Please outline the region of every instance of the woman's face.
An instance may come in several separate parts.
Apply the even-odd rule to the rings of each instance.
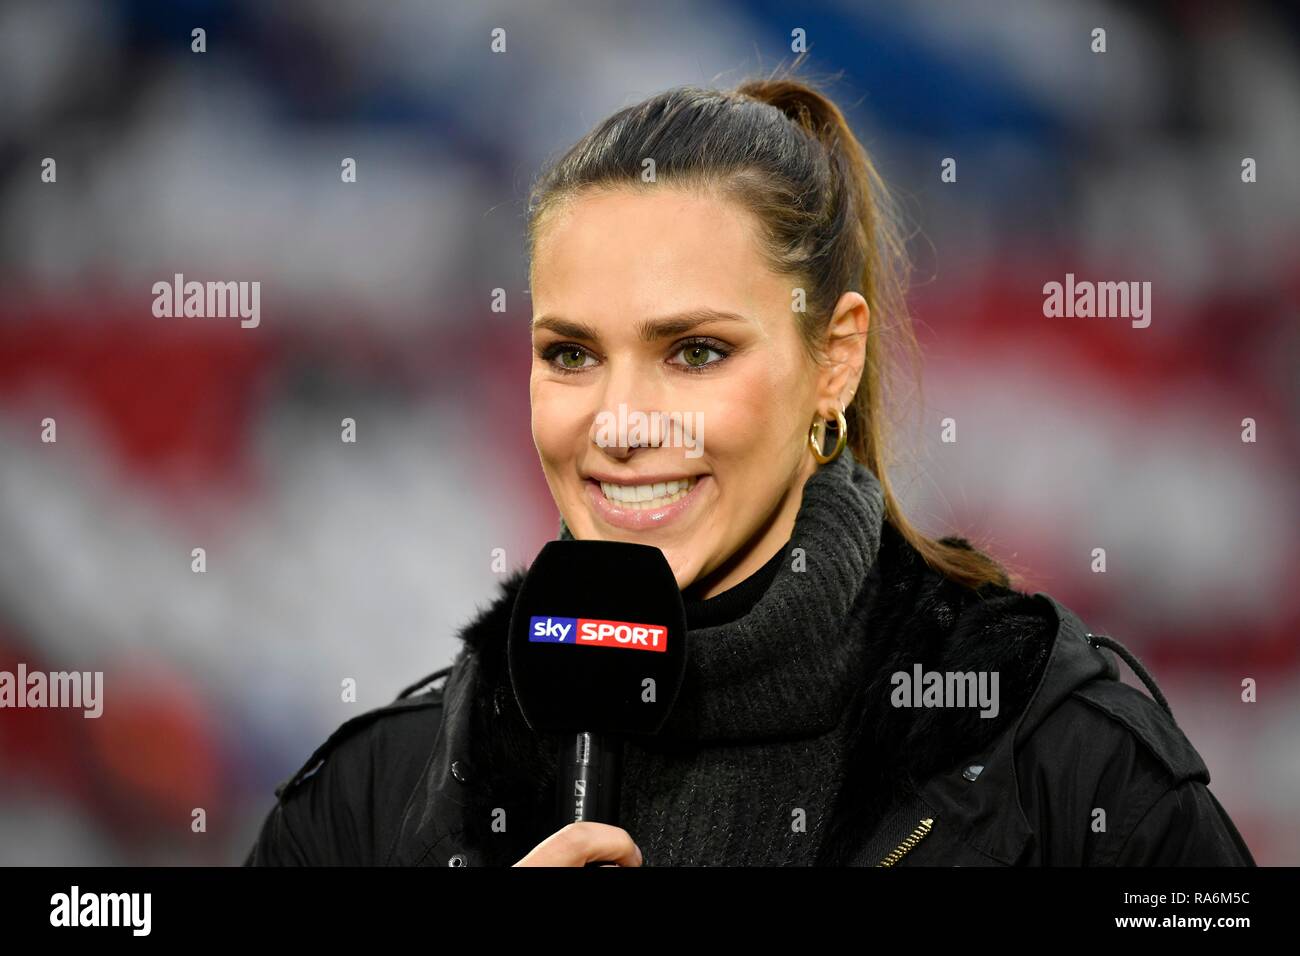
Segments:
[[[575,538],[648,543],[661,548],[682,589],[698,582],[705,598],[728,589],[762,566],[791,536],[804,482],[817,466],[807,444],[808,428],[818,413],[830,418],[858,383],[865,335],[841,354],[857,372],[826,373],[806,355],[799,338],[793,293],[797,280],[771,272],[760,258],[754,219],[738,205],[673,187],[660,186],[648,191],[588,191],[544,220],[535,249],[532,274],[533,352],[530,382],[533,436],[552,495]],[[866,307],[860,295],[847,292],[836,312],[841,324],[866,332]]]

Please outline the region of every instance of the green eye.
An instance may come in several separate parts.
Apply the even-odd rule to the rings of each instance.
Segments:
[[[557,371],[566,372],[579,372],[589,367],[584,360],[590,356],[586,349],[578,345],[565,343],[557,343],[538,352],[544,361]]]
[[[579,349],[569,348],[560,353],[561,359],[561,365],[566,368],[581,368],[585,359],[585,353]],[[567,358],[576,358],[576,364],[569,364]]]
[[[708,364],[707,359],[708,353],[714,350],[701,345],[694,345],[683,348],[683,353],[686,357],[686,364],[697,367]]]
[[[675,354],[680,355],[684,358],[683,367],[690,371],[699,371],[718,364],[726,359],[728,355],[728,351],[716,344],[711,340],[698,340],[683,344]],[[709,353],[714,353],[719,357],[713,360],[709,359]]]

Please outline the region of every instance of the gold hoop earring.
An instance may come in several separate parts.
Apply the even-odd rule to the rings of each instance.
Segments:
[[[824,438],[825,426],[829,423],[829,419],[816,419],[810,427],[808,439],[813,455],[820,464],[825,464],[837,458],[846,446],[848,426],[844,412],[842,408],[836,410],[837,441],[834,449],[829,456],[822,453],[822,442]],[[821,436],[817,434],[819,424],[821,428]]]

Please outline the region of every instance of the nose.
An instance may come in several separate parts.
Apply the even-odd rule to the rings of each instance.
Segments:
[[[598,410],[594,416],[591,429],[591,441],[612,458],[626,461],[638,447],[652,447],[664,441],[662,402],[664,398],[664,386],[645,371],[626,361],[620,365],[613,363],[606,379]]]

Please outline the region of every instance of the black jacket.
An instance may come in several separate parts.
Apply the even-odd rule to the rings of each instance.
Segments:
[[[884,525],[867,634],[878,652],[870,679],[853,705],[857,733],[821,865],[1254,865],[1253,856],[1210,790],[1207,767],[1176,724],[1155,683],[1116,641],[1089,633],[1076,616],[1050,596],[988,586],[976,591],[952,582],[927,566],[889,523]],[[505,834],[487,824],[505,792],[509,768],[491,766],[484,741],[510,717],[519,717],[513,697],[500,691],[505,670],[506,629],[522,570],[507,577],[496,600],[459,634],[465,645],[452,664],[410,687],[392,703],[344,722],[276,792],[277,799],[244,865],[511,865],[551,831],[552,805],[540,805]],[[997,718],[982,718],[974,708],[910,708],[892,706],[890,676],[919,659],[936,671],[999,671],[1001,704]],[[1156,698],[1120,682],[1112,648],[1126,658]]]

